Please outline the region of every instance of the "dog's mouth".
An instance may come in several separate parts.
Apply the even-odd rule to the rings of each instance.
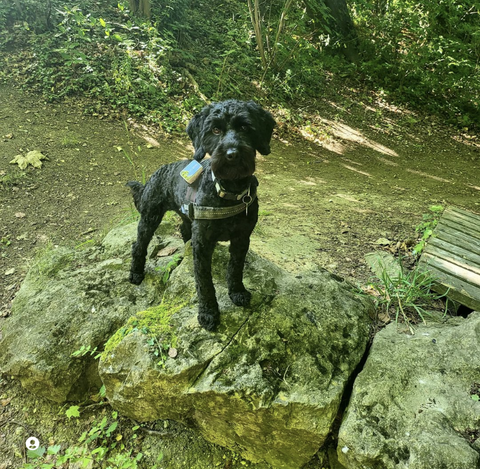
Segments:
[[[211,169],[218,178],[226,180],[232,180],[241,179],[253,175],[255,171],[255,149],[251,147],[240,147],[236,148],[228,149],[226,151],[217,149],[211,154]]]

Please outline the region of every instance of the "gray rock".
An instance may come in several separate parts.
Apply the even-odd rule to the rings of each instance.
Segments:
[[[59,248],[45,252],[35,261],[13,303],[12,316],[6,320],[3,329],[3,339],[0,343],[0,370],[18,378],[26,389],[58,402],[84,398],[88,391],[100,385],[95,348],[101,349],[110,336],[133,314],[160,302],[164,290],[162,266],[168,262],[168,258],[151,260],[150,269],[145,282],[140,286],[133,286],[128,282],[129,258],[132,241],[135,237],[136,227],[136,223],[110,231],[102,245],[82,250]],[[155,238],[151,247],[151,253],[165,242]],[[72,353],[81,350],[87,353],[73,358]]]
[[[252,305],[245,309],[233,306],[228,297],[225,279],[228,251],[223,245],[216,249],[213,272],[221,311],[221,326],[216,334],[209,333],[199,327],[196,318],[196,298],[193,278],[191,253],[187,251],[185,259],[174,272],[165,293],[163,304],[136,315],[107,343],[98,368],[111,405],[123,414],[141,421],[170,419],[193,424],[208,441],[233,449],[250,461],[270,464],[276,468],[299,468],[309,461],[322,445],[331,429],[347,381],[363,355],[369,336],[369,304],[354,293],[348,285],[339,281],[326,272],[313,273],[296,278],[253,253],[248,255],[245,276],[246,287],[253,291]]]
[[[162,239],[155,238],[150,245],[145,281],[139,287],[128,283],[131,244],[136,234],[135,224],[116,229],[108,234],[101,245],[81,250],[62,248],[50,250],[37,258],[14,301],[12,316],[4,322],[0,346],[0,371],[16,377],[32,392],[58,402],[85,398],[104,382],[111,405],[126,415],[142,421],[170,419],[198,428],[207,441],[230,449],[263,467],[295,469],[304,466],[324,443],[336,416],[345,386],[364,353],[368,341],[370,303],[355,293],[349,285],[325,271],[295,277],[253,253],[248,256],[245,277],[246,286],[254,293],[250,308],[235,307],[230,301],[225,281],[228,252],[226,246],[219,246],[214,256],[213,271],[221,313],[221,325],[218,332],[210,333],[198,327],[191,251],[187,248],[185,260],[174,270],[182,241],[172,235],[173,227],[162,227]],[[105,347],[100,363],[93,357]],[[76,357],[71,354],[84,350]]]
[[[339,460],[348,469],[380,468],[385,469],[472,469],[480,467],[480,447],[478,438],[480,427],[480,403],[475,396],[480,382],[480,312],[470,314],[467,319],[457,318],[449,320],[446,324],[435,324],[418,327],[414,336],[398,332],[396,324],[392,324],[376,335],[366,365],[355,381],[353,392],[346,415],[340,429],[338,451]]]
[[[386,284],[391,282],[396,283],[402,276],[402,270],[401,263],[391,254],[384,251],[376,251],[374,252],[368,253],[364,256],[367,263],[378,279]]]

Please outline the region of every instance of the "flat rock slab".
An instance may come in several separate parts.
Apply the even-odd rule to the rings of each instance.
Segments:
[[[340,429],[338,452],[339,461],[348,469],[380,468],[385,469],[472,469],[480,467],[480,313],[474,312],[467,319],[459,318],[450,319],[445,323],[418,327],[414,336],[401,333],[393,323],[376,335],[365,367],[356,379],[348,409]]]
[[[295,277],[253,253],[248,255],[245,276],[246,287],[253,291],[252,305],[246,309],[233,306],[228,298],[225,280],[228,249],[220,245],[214,255],[214,276],[221,312],[221,324],[218,332],[213,334],[199,328],[197,321],[191,254],[187,252],[185,259],[175,271],[167,287],[162,305],[136,315],[108,342],[98,368],[111,405],[123,414],[138,420],[174,419],[194,425],[208,441],[230,448],[250,461],[268,463],[277,468],[297,469],[307,463],[323,444],[332,427],[347,381],[364,354],[369,335],[370,304],[352,291],[351,287],[324,271]],[[153,335],[148,325],[150,317],[168,327],[157,329]],[[166,352],[174,349],[173,357]]]
[[[368,253],[364,256],[367,263],[378,279],[387,284],[391,282],[395,282],[402,277],[402,270],[400,262],[392,254],[382,251],[376,251],[374,252]]]

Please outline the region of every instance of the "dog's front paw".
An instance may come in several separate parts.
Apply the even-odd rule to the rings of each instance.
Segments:
[[[139,273],[130,271],[129,279],[130,283],[137,285],[140,285],[144,279],[145,275],[144,273]]]
[[[241,306],[245,307],[246,306],[250,303],[252,295],[249,291],[245,290],[244,291],[238,292],[233,292],[229,293],[229,296],[232,302],[237,306]]]
[[[219,319],[219,313],[218,308],[199,307],[198,314],[198,321],[201,327],[202,327],[208,331],[214,331],[219,324],[220,320]]]

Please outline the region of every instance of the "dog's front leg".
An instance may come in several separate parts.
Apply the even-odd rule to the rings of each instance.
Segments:
[[[251,297],[251,293],[247,291],[243,284],[243,273],[246,256],[249,248],[250,240],[249,236],[242,236],[240,237],[232,238],[230,244],[230,259],[227,272],[227,281],[230,298],[235,305],[240,306],[246,306],[250,303]]]
[[[194,265],[194,273],[199,304],[198,311],[198,321],[201,326],[209,331],[213,331],[219,323],[219,310],[212,278],[212,272],[211,267],[213,252],[217,241],[210,240],[206,240],[204,236],[198,234],[198,231],[194,230],[192,234],[192,245]]]
[[[150,217],[142,216],[138,224],[137,239],[132,248],[132,261],[130,271],[129,281],[134,284],[139,285],[143,280],[145,276],[144,271],[148,246],[163,217],[163,213],[160,212]]]

